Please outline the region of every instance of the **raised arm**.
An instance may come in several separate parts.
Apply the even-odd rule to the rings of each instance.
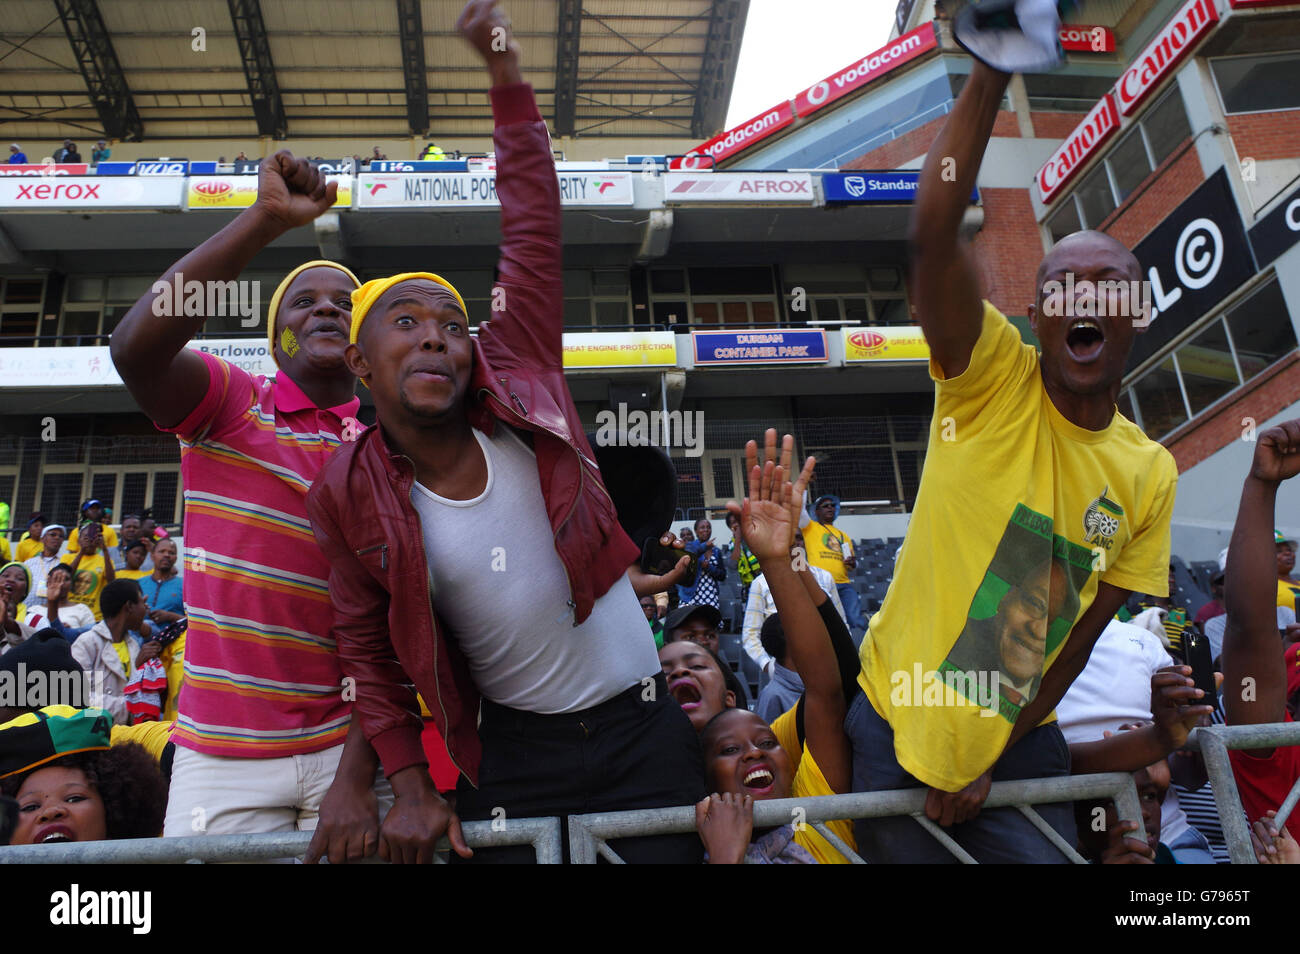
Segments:
[[[843,727],[846,705],[837,657],[821,613],[791,564],[790,548],[797,527],[798,494],[787,478],[794,438],[785,436],[781,464],[776,463],[776,431],[768,430],[765,437],[765,462],[759,466],[756,445],[752,440],[746,448],[750,490],[742,506],[742,532],[751,550],[759,559],[779,613],[792,659],[804,685],[804,712],[805,742],[834,792],[848,791],[851,784],[851,751]],[[799,478],[799,492],[811,476],[814,459],[809,457]]]
[[[948,119],[929,152],[922,170],[910,228],[912,301],[932,355],[947,379],[964,373],[981,330],[983,310],[979,285],[967,245],[960,238],[960,229],[1010,76],[977,62]]]
[[[1236,521],[1228,552],[1225,577],[1225,603],[1227,618],[1222,653],[1224,711],[1228,725],[1256,724],[1284,721],[1286,678],[1282,644],[1275,612],[1276,561],[1272,530],[1279,483],[1300,473],[1300,420],[1291,420],[1259,434],[1250,471],[1244,483]]]
[[[260,164],[257,200],[231,223],[173,265],[130,310],[110,337],[110,352],[115,366],[139,407],[158,425],[165,428],[179,424],[194,411],[207,391],[210,381],[201,357],[184,346],[200,331],[207,317],[182,315],[169,294],[163,297],[160,286],[172,289],[195,282],[233,281],[268,243],[293,228],[310,222],[334,203],[337,191],[311,164],[282,150]]]
[[[470,0],[458,21],[458,30],[482,57],[490,74],[496,157],[496,190],[501,206],[502,242],[488,323],[479,330],[479,343],[493,366],[504,369],[522,365],[561,372],[563,311],[560,200],[559,187],[547,129],[534,100],[532,89],[522,81],[519,46],[510,30],[509,20],[493,0]]]

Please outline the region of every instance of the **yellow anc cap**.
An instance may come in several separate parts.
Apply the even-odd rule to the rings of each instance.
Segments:
[[[349,269],[340,264],[325,260],[313,260],[296,267],[284,278],[275,291],[269,303],[267,317],[269,353],[278,366],[278,361],[275,357],[276,349],[275,335],[276,331],[276,320],[281,299],[297,276],[306,270],[319,267],[333,268],[345,274],[355,286],[360,286],[360,281]]]
[[[362,322],[370,309],[386,291],[398,283],[410,280],[429,280],[445,287],[453,294],[467,318],[468,310],[460,293],[450,282],[438,275],[428,272],[409,272],[370,281],[362,285],[352,293],[352,315],[349,341],[356,344]]]

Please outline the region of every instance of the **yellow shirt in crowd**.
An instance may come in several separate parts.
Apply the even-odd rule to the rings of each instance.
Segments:
[[[862,644],[860,682],[870,702],[892,728],[898,764],[926,785],[957,792],[989,769],[1003,751],[1022,707],[1030,702],[1078,618],[1094,600],[1100,580],[1119,588],[1157,595],[1166,594],[1177,470],[1172,456],[1117,411],[1104,431],[1089,431],[1070,422],[1055,408],[1042,384],[1038,354],[996,308],[986,303],[981,332],[965,372],[946,381],[933,359],[929,370],[936,383],[935,409],[918,497],[889,591]]]
[[[114,547],[118,545],[118,537],[115,530],[112,527],[104,526],[102,532],[102,537],[105,544],[110,547]],[[74,555],[79,549],[79,528],[74,528],[69,536],[67,540],[67,550],[70,555]]]
[[[120,579],[139,580],[150,575],[154,571],[143,569],[132,570],[126,569],[119,569],[115,571],[115,579]]]
[[[832,526],[828,526],[813,520],[802,531],[805,549],[809,563],[829,572],[836,584],[845,584],[851,582],[845,566],[843,547],[847,543],[849,556],[853,553],[852,544],[847,535]]]
[[[1297,599],[1300,595],[1300,582],[1279,579],[1277,586],[1277,599],[1276,604],[1279,608],[1284,607],[1294,610],[1297,605]]]
[[[23,538],[18,542],[16,550],[16,558],[18,562],[23,562],[36,556],[43,552],[43,547],[39,539],[35,540],[31,539],[29,535],[25,534]]]
[[[115,746],[127,743],[134,743],[143,746],[156,761],[161,761],[164,747],[170,739],[175,723],[171,721],[148,721],[133,725],[113,725],[110,731],[110,744]]]
[[[83,556],[76,568],[73,583],[67,598],[70,602],[81,603],[90,608],[97,623],[102,620],[99,597],[107,582],[106,575],[107,555],[101,551],[92,556]]]
[[[812,756],[798,740],[795,705],[771,723],[771,729],[790,759],[794,774],[791,787],[791,798],[837,794],[832,790]],[[819,864],[848,864],[848,860],[807,822],[795,830],[795,842],[811,853]],[[834,820],[826,823],[827,828],[856,851],[853,827],[851,820]]]

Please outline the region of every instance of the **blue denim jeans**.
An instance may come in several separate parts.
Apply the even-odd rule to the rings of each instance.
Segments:
[[[837,584],[836,588],[845,611],[846,620],[849,626],[864,629],[867,624],[861,613],[860,597],[850,583]]]
[[[1201,832],[1189,825],[1188,829],[1172,843],[1168,846],[1179,864],[1216,864],[1209,842]]]
[[[950,827],[945,831],[980,863],[1067,863],[1065,856],[1036,830],[1016,808],[984,809],[973,819]],[[848,710],[845,727],[853,748],[853,788],[855,792],[903,789],[924,785],[900,766],[895,757],[893,731],[863,694],[859,694]],[[860,854],[870,863],[957,863],[957,859],[912,817],[895,817],[855,820],[855,835]],[[1068,748],[1059,727],[1054,723],[1035,728],[1000,758],[993,768],[993,781],[1067,775],[1071,772]],[[1032,806],[1071,846],[1077,843],[1072,801]]]

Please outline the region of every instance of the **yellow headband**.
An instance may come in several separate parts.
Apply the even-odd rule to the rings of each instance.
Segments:
[[[403,281],[422,279],[432,281],[446,288],[453,294],[467,318],[468,310],[460,293],[452,284],[440,276],[429,272],[410,272],[373,280],[362,285],[352,293],[352,315],[349,342],[356,343],[361,325],[368,311],[388,289]]]
[[[267,314],[268,338],[269,353],[278,367],[278,361],[275,357],[276,351],[275,334],[278,311],[282,298],[294,280],[305,270],[318,267],[326,267],[335,269],[343,273],[357,286],[361,284],[355,275],[343,265],[325,260],[315,260],[304,263],[292,270],[279,284],[270,301]]]

